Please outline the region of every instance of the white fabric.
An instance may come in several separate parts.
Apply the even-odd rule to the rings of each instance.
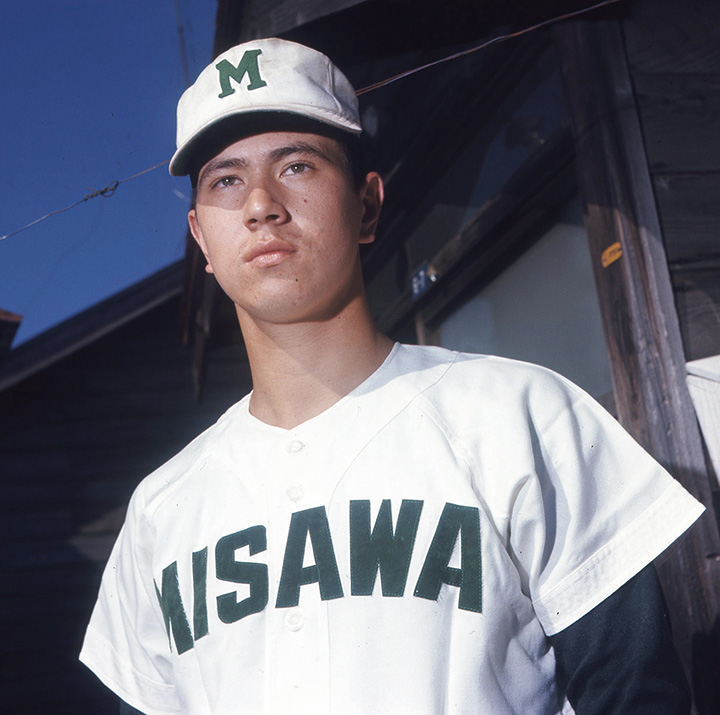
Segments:
[[[322,414],[290,431],[264,425],[249,414],[247,397],[173,459],[143,481],[132,498],[127,519],[107,567],[80,659],[124,699],[149,715],[183,712],[195,715],[242,713],[449,713],[545,715],[571,711],[554,685],[554,657],[546,638],[575,622],[662,552],[698,518],[703,509],[586,394],[549,370],[498,358],[458,354],[440,349],[396,345],[385,364],[356,390]],[[379,574],[371,596],[351,593],[349,502],[370,500],[373,526],[383,500],[391,500],[394,527],[403,499],[423,502],[403,596],[382,596]],[[436,600],[413,595],[446,503],[480,515],[482,612],[458,608],[460,586],[444,583]],[[291,515],[317,507],[325,507],[343,596],[322,601],[318,582],[301,586],[298,606],[276,607]],[[251,555],[248,547],[236,549],[237,562],[268,565],[269,596],[265,609],[229,624],[219,619],[216,597],[237,591],[237,602],[249,597],[249,586],[216,579],[215,548],[221,538],[255,526],[266,526],[267,548]],[[166,631],[153,579],[160,589],[164,569],[176,561],[183,607],[193,628],[192,554],[207,548],[207,633],[179,656]],[[459,534],[449,567],[461,569],[465,530]],[[316,564],[315,542],[306,545],[303,566]]]

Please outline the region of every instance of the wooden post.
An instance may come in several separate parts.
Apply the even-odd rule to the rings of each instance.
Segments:
[[[708,508],[706,512],[662,566],[660,574],[670,608],[676,642],[693,688],[697,713],[720,713],[720,615],[720,539],[711,500],[709,478],[699,429],[686,384],[685,362],[656,206],[619,23],[612,21],[578,21],[557,26],[553,36],[562,64],[568,108],[576,144],[578,177],[610,361],[619,420],[634,437]]]

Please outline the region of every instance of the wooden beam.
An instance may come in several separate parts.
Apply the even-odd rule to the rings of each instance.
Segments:
[[[561,57],[569,111],[575,137],[578,172],[587,229],[610,360],[619,419],[629,432],[705,505],[708,510],[666,561],[660,572],[671,610],[677,644],[694,688],[698,713],[720,713],[720,681],[711,675],[720,660],[717,626],[720,607],[720,539],[711,499],[709,478],[700,433],[686,384],[685,360],[649,171],[628,69],[621,28],[617,22],[576,21],[554,28],[554,39]]]

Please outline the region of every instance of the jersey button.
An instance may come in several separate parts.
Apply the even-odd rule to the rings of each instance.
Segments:
[[[301,451],[305,447],[304,443],[298,440],[294,440],[289,442],[286,446],[286,451],[291,454],[297,453]]]
[[[286,614],[285,619],[285,623],[287,628],[291,631],[295,632],[300,630],[304,626],[305,619],[301,611],[297,610],[293,610]]]
[[[305,491],[303,485],[299,484],[296,484],[289,487],[286,491],[287,496],[291,501],[296,502],[300,501],[304,497]]]

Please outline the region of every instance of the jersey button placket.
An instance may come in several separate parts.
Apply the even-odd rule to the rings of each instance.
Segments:
[[[285,446],[285,450],[289,458],[285,493],[287,498],[295,504],[301,501],[305,495],[305,488],[302,482],[297,480],[302,472],[302,468],[301,464],[304,460],[300,459],[306,444],[300,440],[295,438],[286,442]]]
[[[305,447],[305,443],[297,439],[293,439],[286,443],[285,447],[286,451],[290,454],[296,454],[302,451]]]
[[[302,484],[293,484],[286,489],[286,494],[289,499],[293,502],[299,502],[304,496],[305,490]]]
[[[305,622],[305,618],[302,612],[298,609],[293,609],[286,614],[285,619],[285,624],[288,630],[292,632],[296,632],[303,628]]]
[[[321,715],[328,711],[320,704],[328,701],[327,663],[328,653],[318,644],[326,639],[326,603],[321,601],[317,582],[301,587],[299,602],[287,609],[276,609],[273,644],[276,650],[278,642],[283,644],[281,650],[268,670],[273,672],[268,682],[270,689],[268,694],[271,712],[312,712]],[[284,453],[282,478],[275,483],[282,496],[283,509],[295,513],[307,508],[322,506],[322,489],[318,490],[316,455],[307,439],[291,433],[278,446]],[[309,537],[305,547],[308,563],[314,557]]]

